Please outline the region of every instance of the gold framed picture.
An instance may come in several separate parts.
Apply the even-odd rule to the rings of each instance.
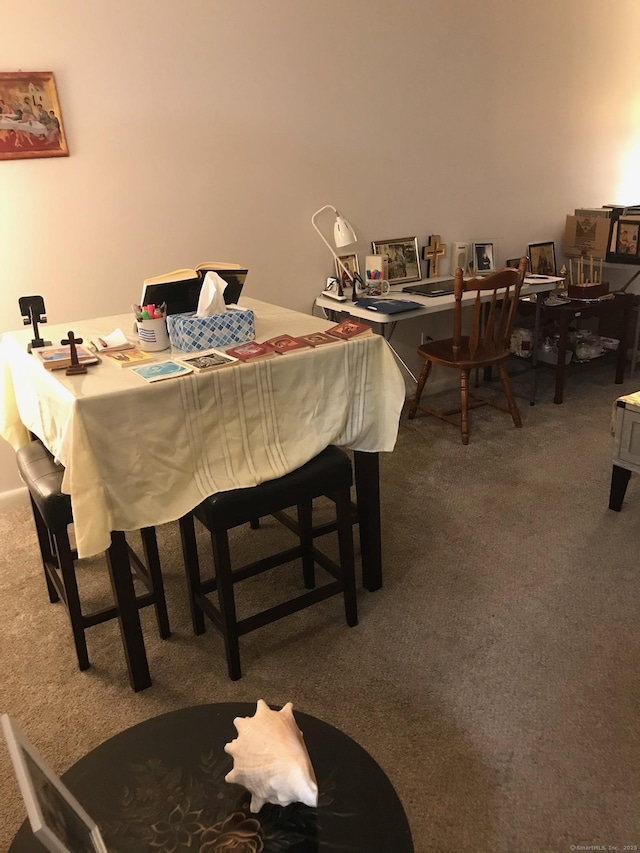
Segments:
[[[68,150],[53,72],[0,72],[0,160],[68,156]]]

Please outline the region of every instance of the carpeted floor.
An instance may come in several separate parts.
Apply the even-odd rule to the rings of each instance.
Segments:
[[[338,597],[241,638],[243,678],[234,684],[227,679],[221,638],[211,628],[203,638],[190,635],[176,524],[158,529],[173,633],[169,641],[158,640],[151,612],[142,615],[154,686],[134,695],[128,685],[115,622],[89,629],[90,671],[78,672],[63,606],[48,603],[29,511],[18,509],[0,513],[0,588],[4,612],[0,627],[0,709],[12,716],[60,773],[93,747],[124,728],[165,711],[204,702],[265,700],[276,705],[291,700],[295,707],[337,726],[365,747],[389,775],[405,807],[418,852],[563,851],[599,844],[610,850],[640,844],[638,764],[639,633],[640,478],[632,477],[621,514],[607,510],[612,446],[610,423],[613,400],[640,387],[640,379],[613,386],[612,367],[601,365],[569,378],[563,406],[552,405],[551,376],[542,374],[536,407],[519,400],[524,426],[517,431],[508,416],[488,407],[472,413],[471,444],[464,449],[454,428],[423,416],[402,423],[396,451],[381,458],[385,586],[375,594],[359,591],[359,627],[347,629]],[[4,745],[0,747],[0,849],[6,849],[25,813]],[[283,569],[238,588],[241,607],[250,607],[292,582]],[[274,537],[290,536],[272,521],[259,531],[237,530],[233,543],[248,556]],[[99,560],[90,560],[81,569],[82,585],[90,598],[100,598],[105,572]]]

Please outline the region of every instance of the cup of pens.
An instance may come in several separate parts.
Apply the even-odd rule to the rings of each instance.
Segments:
[[[146,305],[148,306],[134,306],[136,317],[140,349],[146,351],[160,351],[168,349],[170,345],[166,321],[166,306]]]

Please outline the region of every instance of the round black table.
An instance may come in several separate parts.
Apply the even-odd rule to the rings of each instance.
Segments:
[[[370,755],[351,738],[318,718],[293,710],[304,738],[320,788],[317,809],[296,803],[285,808],[266,804],[256,816],[249,812],[250,793],[240,786],[224,782],[224,776],[233,766],[233,758],[224,752],[224,745],[237,736],[233,718],[254,716],[254,703],[218,703],[191,707],[155,717],[114,736],[82,758],[62,776],[63,781],[99,826],[110,853],[138,851],[208,853],[299,853],[324,850],[358,853],[412,853],[414,849],[406,816],[391,782]],[[9,853],[43,852],[26,821],[14,838]]]

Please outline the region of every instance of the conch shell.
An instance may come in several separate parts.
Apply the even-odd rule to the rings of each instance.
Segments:
[[[242,785],[252,793],[250,812],[257,813],[266,802],[285,807],[294,802],[300,802],[315,808],[318,802],[318,787],[309,756],[304,743],[303,736],[294,719],[292,703],[288,703],[279,711],[273,711],[261,698],[257,703],[255,715],[251,717],[236,717],[234,723],[239,737],[224,746],[224,750],[234,758],[234,767],[225,777],[225,781]]]

